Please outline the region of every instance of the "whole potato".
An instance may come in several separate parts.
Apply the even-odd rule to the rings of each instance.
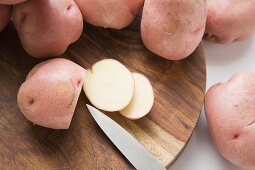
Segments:
[[[0,0],[0,4],[16,4],[21,3],[26,1],[28,0]]]
[[[255,0],[207,0],[208,8],[208,14],[207,18],[205,39],[208,40],[220,43],[228,43],[236,41],[240,41],[246,39],[255,33]]]
[[[89,23],[96,26],[107,28],[121,29],[129,25],[134,19],[136,15],[142,7],[144,0],[75,0],[81,11],[84,19],[85,20]]]
[[[144,5],[143,14],[141,24],[141,33],[142,39],[145,45],[149,50],[158,55],[167,59],[172,60],[177,60],[182,59],[190,55],[196,48],[200,42],[203,36],[205,28],[206,20],[206,0],[145,0]]]
[[[249,72],[241,72],[232,76],[230,80],[225,83],[215,85],[209,89],[206,95],[205,100],[205,110],[208,123],[213,140],[218,149],[223,156],[234,164],[240,167],[248,169],[255,169],[255,146],[254,148],[255,140],[255,73]]]
[[[9,22],[11,14],[11,6],[7,5],[1,5],[0,3],[0,32],[4,29]]]
[[[74,63],[66,59],[60,58],[56,59],[52,59],[39,64],[32,69],[28,75],[26,80],[21,86],[18,93],[17,98],[18,105],[21,111],[25,117],[34,123],[48,128],[59,129],[68,129],[81,91],[85,75],[85,69]]]
[[[23,3],[14,6],[13,13],[13,21],[15,25],[19,35],[22,44],[24,48],[30,55],[38,58],[52,56],[56,56],[64,53],[69,45],[77,40],[80,36],[82,32],[83,26],[83,21],[82,16],[77,6],[73,0],[64,0],[60,1],[52,0],[30,0]]]

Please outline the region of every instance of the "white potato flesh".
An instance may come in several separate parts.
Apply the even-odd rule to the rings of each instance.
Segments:
[[[127,107],[120,111],[121,114],[126,117],[130,119],[138,119],[148,114],[152,108],[154,101],[154,95],[152,86],[149,80],[143,75],[139,73],[133,73],[133,75],[135,83],[135,88],[134,95],[131,101]]]
[[[122,110],[124,108],[129,104],[133,96],[134,92],[134,80],[132,75],[130,71],[122,64],[116,60],[110,59],[105,59],[100,61],[93,65],[91,70],[87,70],[83,87],[85,94],[93,105],[99,109],[110,112]]]

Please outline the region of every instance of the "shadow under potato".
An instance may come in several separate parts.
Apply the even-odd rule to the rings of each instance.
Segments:
[[[252,38],[251,38],[241,42],[236,42],[228,44],[220,44],[209,42],[205,42],[205,46],[207,47],[206,53],[211,55],[207,55],[207,61],[212,65],[219,66],[228,64],[232,63],[245,56],[245,55],[250,48],[252,43]]]

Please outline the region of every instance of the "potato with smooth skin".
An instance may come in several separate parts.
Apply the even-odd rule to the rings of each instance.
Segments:
[[[179,60],[184,58],[190,55],[196,48],[200,42],[203,36],[205,28],[206,20],[206,0],[145,0],[141,24],[141,33],[142,39],[145,45],[149,50],[158,55],[169,60]]]
[[[225,83],[215,85],[209,89],[206,95],[205,100],[205,109],[206,115],[212,138],[216,146],[222,155],[228,160],[234,164],[242,168],[249,169],[255,169],[255,149],[254,145],[255,141],[255,73],[249,72],[241,72],[232,76],[230,80]]]
[[[21,3],[26,1],[28,0],[0,0],[0,4],[11,4],[9,5],[13,4],[16,4]]]
[[[208,7],[208,12],[205,35],[204,38],[207,40],[216,42],[221,43],[228,43],[232,42],[239,41],[246,39],[254,34],[255,34],[255,0],[207,0]]]
[[[139,11],[142,7],[144,0],[75,0],[75,1],[79,7],[82,13],[84,20],[93,25],[106,28],[121,29],[129,25],[134,19]]]
[[[11,11],[12,7],[8,5],[1,5],[0,3],[0,32],[4,29],[9,22],[11,15]]]
[[[74,112],[82,87],[85,75],[86,70],[74,63],[66,59],[60,58],[52,59],[39,64],[33,68],[27,76],[26,80],[21,86],[18,93],[17,99],[20,110],[24,115],[28,119],[34,123],[48,128],[57,129],[68,129],[72,119]]]
[[[61,54],[65,52],[68,46],[79,38],[82,32],[83,26],[83,20],[80,11],[76,5],[73,0],[64,0],[60,1],[50,0],[31,0],[14,6],[12,19],[15,25],[20,38],[22,44],[25,50],[32,56],[38,58],[46,57],[51,56],[56,56]]]

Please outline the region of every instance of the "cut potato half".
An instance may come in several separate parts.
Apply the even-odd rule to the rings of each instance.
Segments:
[[[150,82],[144,75],[137,73],[132,73],[134,78],[135,84],[135,88],[134,95],[131,101],[127,107],[120,111],[121,114],[126,117],[130,119],[138,119],[144,116],[149,113],[153,105],[154,101],[154,95],[152,86]]]
[[[105,59],[98,62],[92,66],[92,69],[87,70],[83,87],[85,94],[93,105],[99,109],[110,112],[122,110],[124,108],[129,104],[133,96],[134,92],[134,80],[132,75],[130,71],[122,64],[116,60],[110,59]]]

